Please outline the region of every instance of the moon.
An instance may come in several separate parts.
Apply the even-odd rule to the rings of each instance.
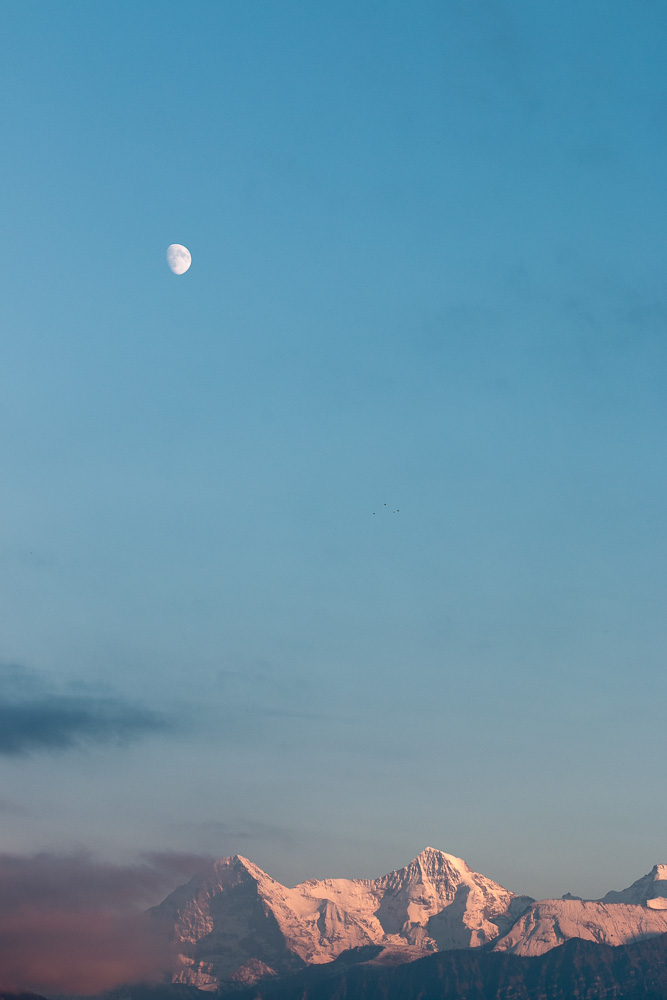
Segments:
[[[171,244],[167,250],[166,256],[168,265],[173,274],[182,275],[191,267],[191,255],[189,251],[185,246],[178,244]]]

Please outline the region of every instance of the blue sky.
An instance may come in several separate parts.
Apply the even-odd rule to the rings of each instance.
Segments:
[[[627,884],[667,857],[664,785],[665,607],[665,138],[667,12],[661,2],[346,3],[4,3],[0,44],[2,164],[0,431],[0,654],[7,734],[2,753],[3,850],[89,849],[115,860],[149,849],[243,853],[286,882],[325,875],[375,875],[405,863],[427,844],[460,856],[517,892],[596,895]],[[190,247],[193,267],[178,279],[166,268],[165,247],[174,241]]]

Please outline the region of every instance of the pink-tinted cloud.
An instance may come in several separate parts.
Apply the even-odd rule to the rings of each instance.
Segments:
[[[95,993],[125,982],[157,980],[168,965],[168,955],[150,931],[145,917],[134,916],[123,918],[94,910],[73,912],[53,910],[47,911],[25,906],[16,916],[0,918],[0,986],[3,990],[49,992]]]
[[[207,860],[193,855],[155,854],[142,864],[125,866],[94,862],[88,855],[65,857],[42,854],[30,857],[0,854],[0,990],[78,993],[95,993],[123,983],[158,980],[170,964],[166,942],[160,940],[143,910],[191,875]]]

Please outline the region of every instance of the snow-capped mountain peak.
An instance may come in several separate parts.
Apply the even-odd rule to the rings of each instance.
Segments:
[[[426,879],[435,881],[446,879],[460,881],[464,873],[469,873],[473,871],[463,859],[457,857],[435,849],[431,847],[425,847],[406,868],[419,868]]]
[[[606,903],[624,903],[648,906],[654,909],[660,909],[667,908],[667,901],[664,906],[658,901],[663,899],[667,900],[667,864],[655,864],[650,872],[638,879],[627,888],[619,891],[611,890],[599,901]]]
[[[625,944],[639,939],[667,933],[667,915],[663,912],[653,912],[651,908],[632,904],[568,899],[547,899],[533,904],[519,919],[507,934],[494,943],[493,951],[507,951],[523,956],[536,956],[559,946],[569,939],[576,938],[614,946]]]
[[[655,865],[650,872],[637,880],[627,889],[609,892],[600,900],[585,900],[568,894],[560,900],[544,900],[534,903],[520,918],[506,935],[495,943],[494,950],[507,950],[525,956],[541,954],[571,938],[578,938],[616,946],[640,939],[667,933],[667,865]]]
[[[429,846],[427,846],[417,855],[414,861],[423,865],[436,864],[441,864],[445,862],[453,867],[462,869],[471,870],[465,861],[460,858]]]
[[[168,936],[175,956],[172,980],[214,990],[230,979],[247,983],[267,976],[288,973],[305,965],[328,963],[348,949],[378,944],[405,962],[429,952],[493,944],[495,950],[536,956],[574,937],[615,945],[667,932],[667,865],[657,865],[625,890],[608,893],[603,900],[587,901],[572,896],[539,902],[515,894],[475,870],[459,857],[427,847],[405,866],[373,880],[337,878],[306,881],[289,889],[242,855],[222,858],[169,896],[152,913],[157,925]]]
[[[397,949],[414,957],[429,951],[481,945],[506,932],[533,899],[518,896],[473,870],[462,859],[428,847],[403,868],[376,879],[337,879],[309,880],[291,889],[284,886],[240,854],[213,862],[209,870],[178,889],[152,911],[155,920],[170,929],[171,944],[176,954],[173,980],[215,990],[221,981],[287,972],[302,965],[327,963],[349,948],[375,944]]]

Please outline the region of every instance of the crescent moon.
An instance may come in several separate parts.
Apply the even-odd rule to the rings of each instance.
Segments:
[[[178,244],[171,244],[167,250],[166,256],[168,265],[173,274],[182,275],[191,267],[191,255],[189,251],[185,246]]]

